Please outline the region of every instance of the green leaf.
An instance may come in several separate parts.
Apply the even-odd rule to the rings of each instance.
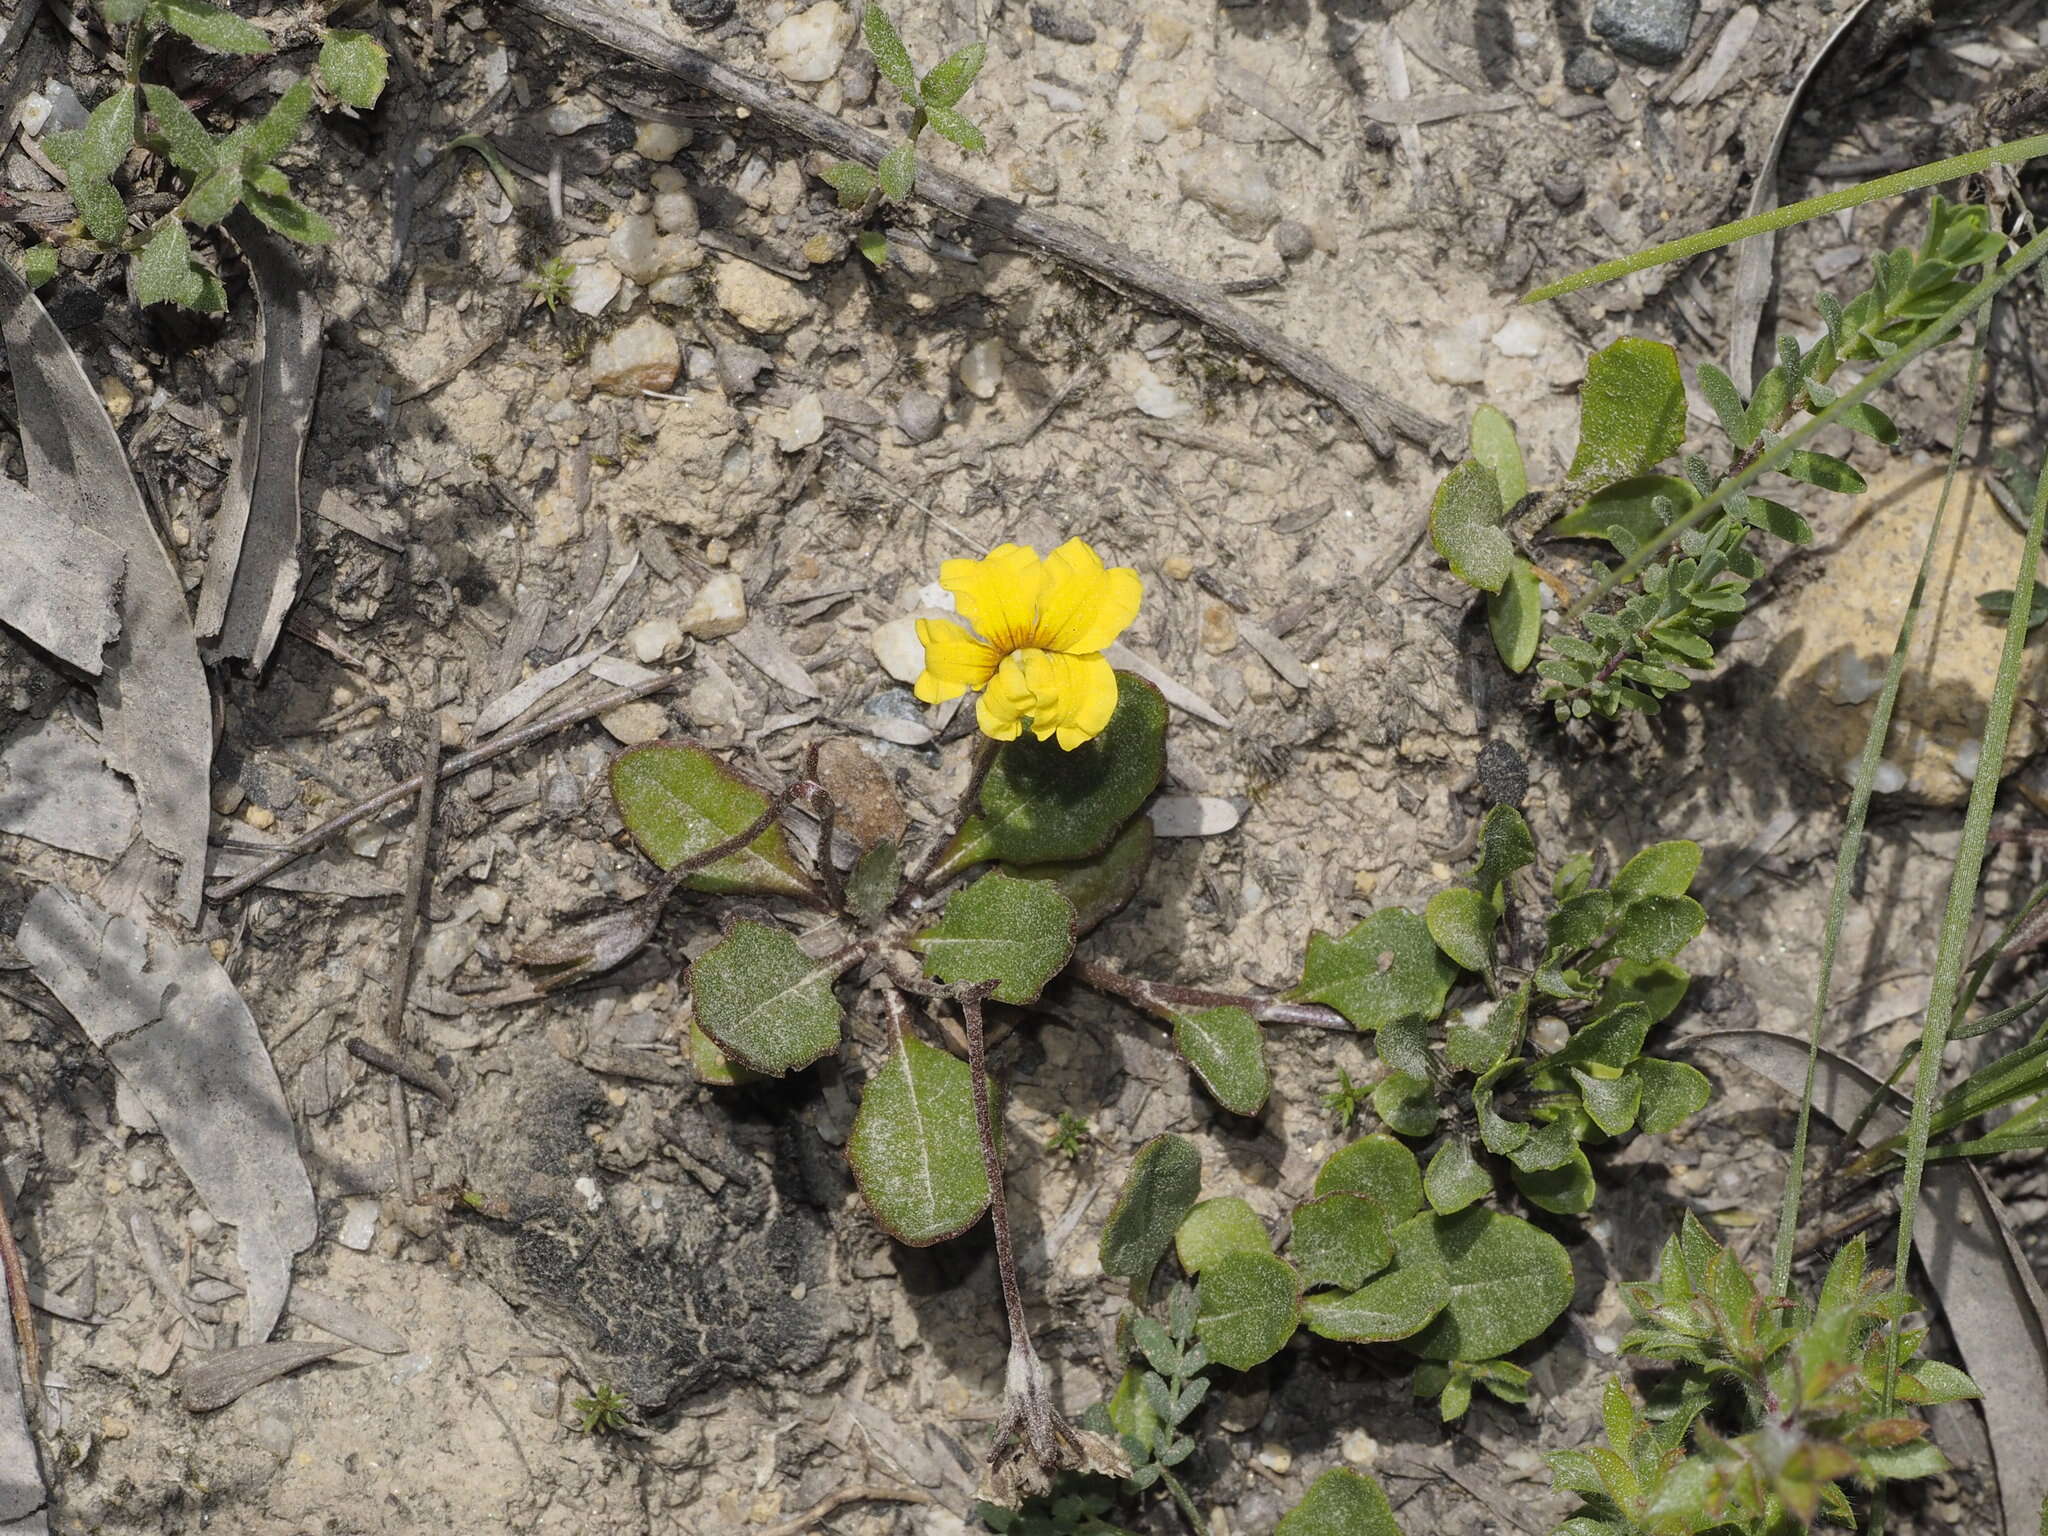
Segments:
[[[1149,818],[1140,816],[1129,821],[1108,848],[1088,859],[1023,866],[1005,866],[1005,872],[1021,878],[1050,882],[1065,895],[1076,911],[1078,938],[1123,907],[1136,892],[1149,865],[1157,835]]]
[[[968,152],[977,153],[985,152],[987,145],[982,130],[963,115],[949,107],[940,106],[928,100],[925,110],[930,127],[941,136]]]
[[[1264,1058],[1262,1031],[1250,1012],[1238,1007],[1216,1007],[1189,1013],[1174,1013],[1172,1037],[1175,1049],[1221,1106],[1235,1114],[1250,1116],[1260,1113],[1272,1086]]]
[[[1068,752],[1054,742],[1021,737],[1000,747],[980,792],[981,815],[948,853],[945,868],[957,869],[987,857],[1025,865],[1086,858],[1103,849],[1157,787],[1163,770],[1167,707],[1157,689],[1133,674],[1119,672],[1117,705],[1109,723],[1096,738]]]
[[[1560,1215],[1582,1215],[1591,1208],[1597,1196],[1597,1187],[1589,1161],[1581,1148],[1575,1146],[1567,1159],[1555,1168],[1539,1170],[1514,1169],[1511,1173],[1515,1185],[1525,1198],[1541,1209]]]
[[[1626,1071],[1620,1077],[1604,1078],[1575,1067],[1568,1069],[1579,1088],[1581,1101],[1587,1113],[1600,1130],[1610,1136],[1621,1136],[1634,1126],[1642,1095],[1641,1081]]]
[[[198,181],[185,197],[180,210],[184,218],[196,227],[205,228],[223,222],[241,201],[243,193],[243,176],[239,163],[222,165]]]
[[[1762,497],[1750,496],[1745,511],[1745,519],[1754,526],[1798,547],[1810,544],[1814,537],[1813,529],[1798,513],[1778,502]]]
[[[849,873],[845,887],[845,902],[848,913],[863,924],[871,925],[879,921],[890,909],[901,888],[903,872],[900,847],[894,839],[884,839],[862,853]]]
[[[806,1066],[838,1047],[842,1012],[833,983],[853,958],[843,954],[816,961],[804,953],[794,938],[781,928],[745,919],[729,921],[723,938],[693,962],[688,972],[695,1019],[723,1052],[751,1070],[775,1077]]]
[[[1860,494],[1868,488],[1862,475],[1845,461],[1827,454],[1802,449],[1786,451],[1775,467],[1782,473],[1820,488],[1845,494]]]
[[[1605,539],[1619,547],[1638,548],[1653,541],[1672,520],[1685,514],[1699,499],[1689,481],[1659,474],[1626,478],[1602,488],[1573,510],[1556,520],[1547,531],[1551,537]],[[1625,537],[1616,538],[1609,530],[1619,526]],[[1669,506],[1660,511],[1660,499]]]
[[[1739,448],[1747,448],[1756,438],[1747,421],[1746,408],[1737,389],[1727,374],[1712,364],[1702,363],[1696,369],[1695,378],[1702,394],[1714,410],[1723,428]]]
[[[1474,872],[1474,885],[1490,897],[1515,873],[1535,862],[1535,847],[1527,825],[1519,810],[1501,803],[1490,808],[1483,817],[1478,837],[1480,860]]]
[[[864,35],[879,71],[913,107],[921,104],[915,70],[907,51],[891,20],[879,5],[870,0],[863,10],[862,22]]]
[[[150,111],[164,139],[173,165],[195,178],[212,170],[217,163],[216,140],[176,93],[164,87],[151,84],[142,87]]]
[[[1562,1068],[1571,1066],[1602,1067],[1618,1074],[1637,1060],[1651,1022],[1649,1009],[1643,1004],[1630,1002],[1599,1016],[1577,1030],[1562,1048],[1545,1059],[1542,1065],[1547,1068]]]
[[[1380,1485],[1370,1477],[1345,1468],[1333,1468],[1320,1476],[1295,1508],[1284,1515],[1275,1528],[1272,1536],[1403,1536]]]
[[[1384,1208],[1392,1224],[1397,1224],[1421,1209],[1424,1200],[1421,1169],[1413,1152],[1389,1135],[1373,1135],[1360,1139],[1330,1157],[1319,1172],[1313,1189],[1316,1196],[1342,1192],[1363,1195]]]
[[[1527,669],[1536,654],[1542,633],[1541,580],[1528,560],[1516,555],[1500,591],[1488,595],[1487,609],[1490,632],[1502,663],[1510,672],[1519,673]]]
[[[866,1082],[846,1150],[862,1195],[882,1226],[894,1237],[913,1246],[926,1246],[961,1234],[979,1220],[991,1197],[975,1120],[969,1064],[912,1036],[903,1036],[881,1068]]]
[[[1640,1002],[1649,1009],[1653,1023],[1662,1021],[1674,1011],[1682,1000],[1689,984],[1689,974],[1669,961],[1648,962],[1623,961],[1616,964],[1606,978],[1595,1011],[1601,1014],[1626,1002]]]
[[[1099,1239],[1099,1262],[1105,1274],[1144,1282],[1174,1241],[1177,1229],[1197,1201],[1201,1182],[1200,1155],[1188,1141],[1171,1134],[1156,1137],[1139,1150]]]
[[[1616,953],[1629,960],[1654,961],[1670,959],[1702,932],[1706,921],[1704,910],[1690,897],[1653,895],[1637,900],[1621,913],[1613,942]]]
[[[22,254],[23,278],[31,289],[39,288],[56,277],[59,267],[58,253],[52,246],[38,244],[27,248]]]
[[[108,245],[118,245],[127,235],[127,210],[119,193],[110,181],[101,176],[81,173],[71,178],[68,189],[83,221],[92,237]]]
[[[1899,439],[1898,428],[1883,411],[1867,403],[1859,402],[1836,418],[1837,424],[1848,428],[1887,446],[1896,445]]]
[[[203,47],[219,52],[234,54],[261,54],[271,52],[271,40],[265,32],[227,11],[201,0],[158,0],[164,20],[170,27]]]
[[[687,1054],[695,1078],[701,1084],[724,1087],[736,1086],[755,1081],[760,1076],[728,1058],[703,1030],[691,1012],[687,1019]]]
[[[1654,844],[1640,851],[1625,864],[1609,888],[1616,903],[1625,908],[1646,896],[1680,897],[1686,893],[1700,866],[1702,855],[1699,845],[1690,841],[1676,840]]]
[[[1666,343],[1626,336],[1590,357],[1581,393],[1580,438],[1569,472],[1571,480],[1591,489],[1642,474],[1677,451],[1685,437],[1685,392],[1676,352]]]
[[[182,222],[174,216],[163,222],[136,259],[134,268],[136,301],[143,306],[165,302],[194,307],[201,296],[203,289],[199,274],[194,270],[189,243]]]
[[[885,153],[876,167],[876,178],[885,198],[894,202],[906,201],[913,189],[916,175],[916,151],[914,141],[906,140]]]
[[[1424,1177],[1425,1193],[1431,1207],[1440,1215],[1453,1215],[1492,1193],[1494,1185],[1492,1177],[1478,1159],[1470,1142],[1458,1135],[1447,1135],[1438,1144]]]
[[[1589,890],[1562,900],[1546,921],[1546,942],[1553,953],[1575,952],[1591,948],[1604,936],[1615,919],[1615,901],[1606,890]]]
[[[329,92],[351,107],[364,110],[373,107],[384,89],[388,73],[388,60],[384,48],[366,32],[335,28],[325,35],[316,65],[320,79]]]
[[[1506,415],[1490,404],[1483,404],[1474,412],[1470,432],[1470,457],[1493,472],[1500,500],[1511,511],[1529,492],[1527,474],[1513,423]]]
[[[1349,1342],[1386,1342],[1409,1338],[1430,1325],[1444,1309],[1449,1297],[1448,1273],[1441,1264],[1422,1263],[1398,1267],[1348,1294],[1310,1297],[1302,1306],[1303,1324],[1320,1337]]]
[[[1392,1261],[1391,1222],[1383,1205],[1355,1193],[1337,1192],[1307,1199],[1295,1208],[1288,1252],[1307,1288],[1332,1287],[1353,1292]]]
[[[948,983],[996,982],[993,999],[1009,1004],[1034,1002],[1046,983],[1064,967],[1073,951],[1076,913],[1066,898],[1052,883],[1023,879],[996,871],[982,877],[950,898],[939,921],[909,940],[912,949],[923,955],[927,974]]]
[[[1499,486],[1491,470],[1475,460],[1466,460],[1451,471],[1437,488],[1428,520],[1432,544],[1458,578],[1470,586],[1497,593],[1511,574],[1515,554],[1513,542],[1503,530],[1506,510]]]
[[[1558,1241],[1521,1219],[1478,1207],[1450,1216],[1427,1214],[1414,1217],[1394,1231],[1397,1270],[1441,1268],[1449,1286],[1444,1311],[1406,1347],[1426,1358],[1444,1360],[1482,1360],[1505,1354],[1543,1332],[1569,1305],[1574,1287],[1570,1258]]]
[[[252,171],[258,166],[271,164],[295,142],[313,102],[313,92],[310,80],[301,79],[285,92],[263,117],[249,131],[243,143],[242,159],[245,169]]]
[[[331,224],[322,216],[307,208],[294,197],[262,189],[253,180],[244,184],[242,200],[254,215],[271,229],[296,241],[308,244],[327,244],[334,240],[335,232]]]
[[[1528,1004],[1528,991],[1519,990],[1504,996],[1487,1011],[1485,1025],[1475,1025],[1462,1018],[1454,1019],[1446,1029],[1446,1054],[1453,1065],[1476,1074],[1488,1071],[1512,1052],[1520,1043]]]
[[[1234,1370],[1249,1370],[1278,1353],[1294,1333],[1298,1319],[1299,1281],[1292,1267],[1274,1255],[1240,1251],[1227,1254],[1202,1271],[1197,1284],[1197,1335],[1212,1360]]]
[[[108,178],[120,168],[135,141],[139,91],[131,85],[116,90],[90,112],[86,126],[75,133],[51,135],[46,144],[52,159],[64,166],[67,171]],[[60,143],[68,153],[60,155]]]
[[[1482,892],[1466,887],[1455,887],[1437,892],[1428,902],[1425,920],[1430,935],[1438,948],[1464,969],[1491,976],[1493,968],[1493,932],[1496,916],[1492,902]]]
[[[1431,1087],[1425,1079],[1401,1072],[1392,1072],[1374,1087],[1371,1098],[1375,1112],[1390,1129],[1403,1136],[1419,1138],[1431,1134],[1438,1123],[1441,1114]]]
[[[1184,1217],[1175,1232],[1174,1245],[1182,1269],[1195,1276],[1230,1253],[1242,1252],[1272,1254],[1272,1241],[1263,1222],[1246,1202],[1237,1197],[1220,1197],[1200,1202]]]
[[[1310,937],[1298,998],[1334,1007],[1360,1030],[1376,1030],[1405,1015],[1435,1020],[1441,1013],[1450,988],[1459,976],[1458,966],[1434,943],[1424,919],[1402,908],[1386,908],[1370,915],[1339,939],[1317,932]]]
[[[846,161],[827,166],[821,173],[822,178],[837,191],[840,208],[850,210],[860,206],[878,185],[874,172],[866,166],[856,162]]]
[[[1638,1113],[1638,1125],[1643,1132],[1654,1134],[1666,1134],[1704,1107],[1711,1097],[1711,1084],[1704,1074],[1687,1064],[1645,1057],[1635,1063],[1632,1070],[1641,1085],[1641,1103]]]
[[[125,25],[140,20],[147,10],[147,0],[95,0],[97,8],[106,21],[115,25]]]
[[[856,246],[862,257],[878,270],[886,267],[890,258],[890,248],[885,234],[878,230],[864,229],[855,234]]]
[[[653,742],[629,748],[612,759],[609,771],[610,789],[626,830],[657,867],[665,871],[745,831],[769,809],[768,797],[702,748]],[[762,893],[804,898],[815,896],[815,889],[794,858],[780,825],[771,823],[752,843],[685,878],[689,888],[719,894]]]
[[[952,108],[963,98],[983,67],[987,52],[985,44],[976,42],[965,46],[943,60],[924,76],[921,88],[921,95],[926,107]]]

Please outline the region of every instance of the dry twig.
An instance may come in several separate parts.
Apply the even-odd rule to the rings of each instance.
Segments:
[[[935,1503],[930,1495],[918,1489],[878,1484],[856,1484],[839,1489],[821,1499],[809,1509],[792,1519],[761,1531],[758,1536],[801,1536],[846,1504],[865,1501],[883,1501],[927,1505]]]

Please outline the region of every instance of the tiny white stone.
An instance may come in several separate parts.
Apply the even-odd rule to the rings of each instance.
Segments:
[[[618,293],[624,281],[622,274],[607,262],[591,261],[577,264],[573,269],[568,284],[567,302],[573,311],[593,318],[602,313]]]
[[[838,73],[852,30],[851,16],[834,0],[821,0],[816,4],[783,20],[769,32],[765,41],[766,56],[787,79],[804,83],[821,83]]]
[[[1957,774],[1967,780],[1973,780],[1981,762],[1982,744],[1978,739],[1968,739],[1958,745],[1952,759],[1952,767]]]
[[[777,435],[778,445],[784,453],[797,453],[817,443],[823,436],[825,423],[822,402],[818,393],[814,391],[805,394],[786,412],[781,430]]]
[[[356,1251],[368,1251],[374,1238],[379,1217],[380,1203],[374,1196],[349,1197],[344,1202],[344,1216],[338,1236],[342,1245]]]
[[[681,620],[682,627],[697,639],[713,639],[737,633],[746,626],[748,619],[744,590],[738,575],[727,572],[713,575],[697,592]]]
[[[1133,391],[1133,401],[1142,413],[1155,419],[1169,420],[1185,416],[1193,410],[1192,404],[1180,397],[1173,387],[1154,376],[1147,370],[1147,382],[1141,384]]]
[[[604,1194],[593,1178],[586,1175],[575,1180],[572,1187],[577,1195],[583,1199],[587,1213],[595,1214],[604,1208]]]
[[[924,669],[924,647],[917,634],[915,616],[907,615],[885,622],[871,633],[871,644],[875,655],[885,671],[896,681],[913,685]]]
[[[681,346],[673,330],[650,317],[644,316],[595,344],[589,357],[593,385],[612,394],[632,396],[644,389],[666,391],[674,382],[682,364]]]
[[[604,729],[623,745],[632,746],[658,740],[668,732],[668,718],[666,710],[658,703],[642,700],[621,705],[602,714],[599,718]]]
[[[611,109],[591,96],[584,95],[560,103],[548,109],[543,119],[550,132],[558,136],[568,136],[605,122],[611,115]]]
[[[1519,311],[1513,315],[1493,334],[1492,343],[1496,350],[1507,357],[1528,358],[1539,356],[1551,342],[1548,329],[1540,319],[1526,311]]]
[[[689,139],[684,129],[677,126],[659,122],[647,121],[639,124],[636,133],[635,150],[641,157],[654,162],[666,162],[672,160]]]
[[[1004,373],[1004,352],[1000,338],[984,337],[970,346],[960,360],[957,371],[962,387],[977,398],[985,400],[993,398],[1000,388]]]
[[[635,659],[644,664],[652,664],[680,649],[684,637],[680,623],[672,617],[659,617],[642,622],[627,633],[626,642]]]

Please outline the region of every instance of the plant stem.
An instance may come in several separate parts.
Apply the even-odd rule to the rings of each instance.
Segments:
[[[970,777],[957,803],[955,817],[951,828],[935,841],[916,873],[906,880],[903,888],[905,896],[928,894],[927,885],[934,877],[946,852],[973,811],[981,788],[991,768],[999,743],[990,737],[977,736]]]
[[[1172,1023],[1189,1008],[1238,1007],[1261,1023],[1295,1025],[1353,1032],[1353,1026],[1339,1012],[1318,1004],[1296,1003],[1262,996],[1221,991],[1129,977],[1099,960],[1076,958],[1065,973],[1095,989],[1117,997]]]
[[[1210,1536],[1209,1526],[1200,1514],[1184,1486],[1169,1469],[1162,1466],[1158,1469],[1160,1477],[1193,1529],[1197,1536]]]

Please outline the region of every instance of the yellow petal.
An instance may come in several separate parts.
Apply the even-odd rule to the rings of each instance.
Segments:
[[[1046,557],[1044,590],[1039,597],[1038,646],[1078,656],[1101,651],[1135,620],[1140,604],[1143,586],[1136,572],[1128,567],[1105,569],[1099,556],[1087,543],[1077,538],[1068,541]]]
[[[915,684],[915,695],[925,703],[935,703],[956,697],[969,690],[984,686],[1000,660],[997,652],[952,621],[918,619],[915,629],[925,650],[925,669]]]
[[[980,561],[960,559],[945,561],[941,569],[941,585],[955,596],[957,609],[989,644],[1002,653],[1032,644],[1039,601],[1044,582],[1044,566],[1033,548],[1003,543]]]
[[[1026,680],[1025,657],[1033,653],[1013,653],[1003,658],[977,703],[977,721],[984,734],[999,740],[1013,740],[1020,734],[1023,720],[1032,710],[1036,699]]]
[[[1040,741],[1057,736],[1063,749],[1070,750],[1100,733],[1113,713],[1117,696],[1115,672],[1102,656],[1074,656],[1034,649],[1019,652],[1006,659],[1001,672],[1013,674],[1019,679],[1015,692],[1029,697],[1015,706]]]

